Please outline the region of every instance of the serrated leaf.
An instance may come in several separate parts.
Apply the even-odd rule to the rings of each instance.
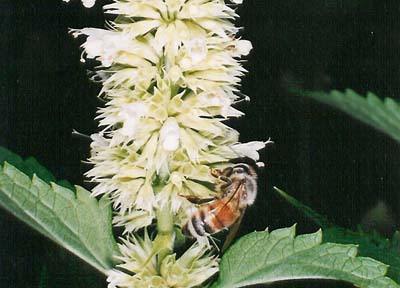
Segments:
[[[399,234],[397,233],[394,235],[391,241],[375,233],[375,234],[366,233],[361,231],[351,231],[347,229],[336,226],[319,213],[283,191],[275,187],[275,189],[281,197],[287,201],[306,216],[312,220],[318,225],[323,228],[324,236],[324,242],[337,242],[345,244],[357,244],[359,247],[359,256],[370,257],[390,265],[388,272],[388,276],[394,279],[395,281],[400,282],[400,250],[398,249],[399,241]]]
[[[334,90],[329,93],[321,92],[300,92],[301,95],[309,97],[321,102],[337,108],[345,112],[351,116],[385,133],[400,143],[400,104],[389,98],[382,100],[373,93],[369,92],[366,97],[361,96],[351,89],[348,89],[343,92]]]
[[[111,209],[110,202],[106,197],[98,201],[91,196],[90,192],[76,185],[76,192],[54,183],[50,185],[35,175],[31,178],[26,175],[13,166],[6,162],[0,168],[0,205],[20,219],[49,238],[70,251],[103,273],[114,267],[114,257],[118,252],[111,228]]]
[[[400,283],[400,254],[392,245],[392,240],[387,239],[377,234],[372,234],[359,231],[350,231],[350,230],[338,227],[332,227],[324,230],[324,241],[328,242],[333,241],[345,244],[357,244],[359,248],[359,255],[362,256],[370,257],[390,265],[388,271],[388,276]]]
[[[220,266],[220,275],[218,281],[211,287],[216,288],[232,288],[260,284],[269,284],[282,281],[301,279],[322,279],[346,281],[362,288],[400,288],[393,280],[385,276],[387,269],[386,265],[370,258],[357,257],[357,246],[328,243],[322,244],[322,231],[312,234],[295,236],[295,227],[291,227],[274,231],[270,233],[268,231],[251,233],[238,240],[236,244],[232,246],[222,258]]]
[[[18,155],[10,151],[3,147],[0,147],[0,165],[3,165],[5,161],[12,165],[25,174],[31,177],[35,174],[41,179],[48,183],[54,182],[62,186],[71,190],[74,190],[74,186],[66,180],[57,181],[54,175],[46,168],[39,163],[36,159],[32,157],[28,157],[28,158],[24,160]]]

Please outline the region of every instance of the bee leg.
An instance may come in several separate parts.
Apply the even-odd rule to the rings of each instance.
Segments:
[[[201,204],[209,202],[213,200],[215,200],[215,198],[200,198],[196,196],[189,195],[185,195],[179,194],[179,196],[186,198],[188,201],[194,204]]]
[[[222,174],[227,177],[231,176],[231,175],[233,171],[233,167],[228,167],[226,168],[222,171]]]
[[[233,171],[233,169],[232,167],[228,167],[223,170],[217,169],[211,169],[211,175],[215,177],[220,179],[221,177],[228,178],[229,178]]]
[[[218,169],[211,169],[211,172],[210,172],[212,176],[216,177],[214,178],[219,178],[223,173],[224,172]]]
[[[224,176],[219,176],[218,179],[224,183],[219,187],[223,188],[227,188],[230,185],[232,184],[232,180],[228,177]]]

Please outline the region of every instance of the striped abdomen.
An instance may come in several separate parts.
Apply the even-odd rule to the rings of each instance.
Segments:
[[[235,223],[242,213],[243,212],[236,207],[238,203],[237,199],[221,199],[210,202],[210,203],[201,205],[191,216],[190,220],[184,225],[183,230],[184,234],[190,237],[195,237],[208,235],[217,233],[226,228],[228,228]]]

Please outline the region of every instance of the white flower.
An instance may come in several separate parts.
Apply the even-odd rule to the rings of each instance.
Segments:
[[[180,141],[180,128],[175,118],[170,118],[165,121],[165,122],[163,126],[160,131],[160,139],[162,147],[165,151],[170,152],[176,151],[179,147]]]
[[[250,41],[246,40],[238,40],[234,41],[234,47],[233,51],[234,53],[234,57],[237,57],[246,56],[249,54],[253,47]]]
[[[107,67],[111,66],[120,52],[128,49],[130,43],[129,36],[125,34],[101,29],[89,28],[85,28],[80,30],[76,30],[72,29],[71,33],[76,37],[83,34],[88,36],[86,42],[81,46],[84,48],[88,58],[94,59],[97,58],[101,61],[103,66]]]
[[[132,137],[130,138],[134,137],[137,130],[137,126],[140,119],[142,117],[147,114],[148,108],[144,103],[136,102],[134,103],[128,104],[122,107],[121,111],[118,114],[123,124],[123,126],[120,132],[125,136]]]
[[[205,59],[206,59],[207,54],[207,50],[206,41],[204,38],[194,38],[196,39],[192,39],[184,41],[184,47],[185,45],[187,55],[189,56],[191,60],[191,64],[193,65],[197,64]]]
[[[108,276],[109,288],[119,287],[120,288],[147,288],[151,287],[158,288],[178,287],[185,288],[197,287],[218,271],[218,263],[216,258],[207,254],[207,248],[196,243],[189,248],[183,255],[178,258],[176,254],[169,255],[161,261],[159,272],[157,269],[157,257],[153,252],[155,248],[154,244],[148,235],[146,230],[143,238],[131,236],[127,239],[123,239],[123,244],[119,245],[122,256],[118,257],[122,262],[118,267],[123,268],[125,272],[116,269],[111,271]]]
[[[269,140],[265,142],[257,141],[256,141],[245,143],[241,143],[232,145],[231,147],[238,155],[238,157],[248,157],[254,160],[254,161],[258,161],[260,156],[258,152],[257,151],[265,148],[266,144],[272,143],[273,142]]]
[[[96,1],[97,0],[82,0],[83,5],[87,8],[89,8],[93,7]],[[63,1],[68,3],[71,0],[63,0]]]
[[[196,243],[191,247],[177,260],[175,254],[167,256],[163,261],[160,270],[161,274],[164,278],[169,286],[170,287],[196,287],[200,285],[213,275],[218,272],[218,268],[216,259],[207,255],[207,248]]]
[[[82,0],[83,4],[86,8],[90,8],[93,7],[96,1],[97,0]]]

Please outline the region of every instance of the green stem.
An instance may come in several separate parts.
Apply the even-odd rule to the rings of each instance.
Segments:
[[[157,229],[158,233],[156,238],[154,242],[154,245],[158,251],[158,264],[161,265],[162,261],[169,255],[173,254],[173,248],[175,237],[173,218],[173,215],[169,206],[170,205],[165,205],[167,206],[162,207],[160,211],[158,211],[157,216]]]

